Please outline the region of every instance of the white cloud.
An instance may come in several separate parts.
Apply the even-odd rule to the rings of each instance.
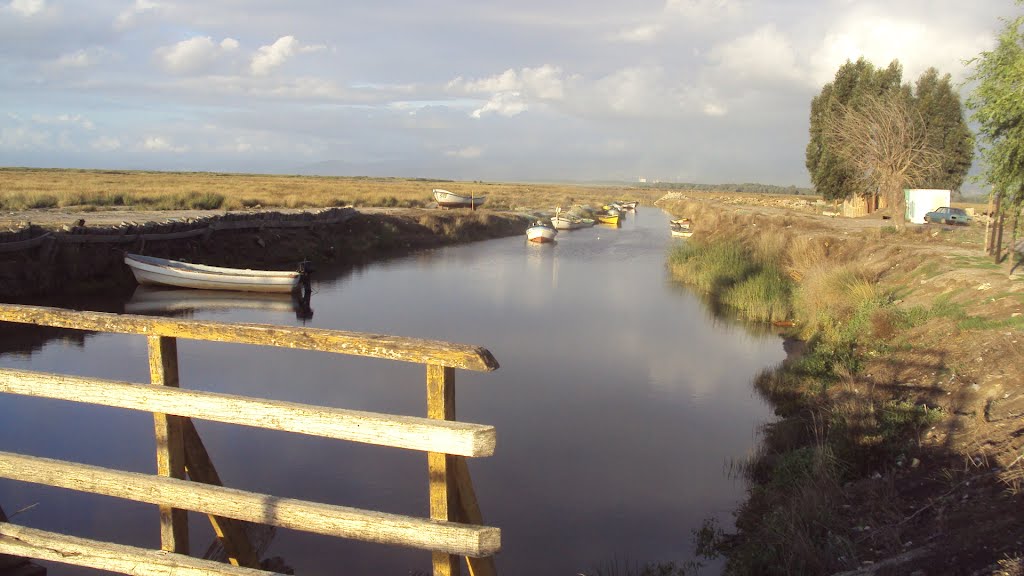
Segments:
[[[133,4],[128,8],[124,10],[115,18],[114,25],[115,28],[121,30],[131,27],[135,25],[139,17],[145,15],[158,11],[162,6],[158,3],[151,0],[135,0]]]
[[[142,148],[148,151],[159,152],[183,153],[190,149],[186,146],[174,146],[171,142],[160,136],[147,136],[142,143]]]
[[[260,75],[265,75],[282,64],[289,58],[301,49],[299,41],[293,36],[289,35],[281,37],[271,45],[261,46],[251,60],[250,68],[253,74]]]
[[[31,17],[41,13],[46,9],[45,0],[13,0],[7,6],[8,10],[25,17]]]
[[[706,103],[703,108],[703,113],[708,116],[715,117],[725,116],[728,112],[727,108],[724,105],[716,103]]]
[[[478,158],[483,154],[483,149],[477,146],[469,146],[454,150],[445,151],[445,156],[466,159],[473,159]]]
[[[666,0],[664,9],[667,14],[678,15],[694,26],[700,26],[735,18],[741,15],[744,10],[744,3],[739,0]]]
[[[68,114],[62,114],[54,116],[38,115],[31,116],[32,121],[39,125],[67,125],[76,126],[88,130],[93,130],[95,127],[92,121],[80,115],[76,114],[72,115]]]
[[[640,26],[624,30],[614,36],[613,40],[635,43],[651,43],[655,41],[664,28],[661,24],[648,25]]]
[[[524,100],[519,92],[499,92],[491,97],[489,101],[480,108],[473,111],[470,115],[475,118],[480,118],[484,115],[490,113],[496,113],[502,116],[511,117],[519,114],[528,110],[528,103]]]
[[[192,74],[208,71],[216,62],[222,51],[233,50],[233,46],[237,47],[237,41],[228,38],[216,45],[210,36],[196,36],[170,46],[157,48],[155,53],[163,68],[173,73],[180,74]]]
[[[467,81],[460,76],[449,82],[446,87],[451,91],[460,93],[477,94],[513,92],[518,92],[525,97],[529,97],[547,100],[561,100],[564,96],[564,82],[561,68],[546,64],[536,68],[509,69],[498,75],[480,79]]]
[[[90,147],[95,150],[103,152],[111,152],[121,148],[121,143],[119,139],[112,137],[104,136],[95,139],[90,142]]]
[[[72,53],[63,54],[53,62],[53,67],[63,69],[86,68],[94,64],[94,60],[85,49],[80,49]]]
[[[877,66],[885,66],[897,58],[904,67],[904,81],[913,81],[928,67],[934,66],[944,73],[950,73],[956,78],[963,78],[966,72],[962,61],[990,48],[993,38],[990,34],[951,34],[948,29],[930,24],[924,20],[889,16],[887,11],[866,6],[850,11],[826,32],[819,45],[812,53],[809,63],[809,80],[817,87],[832,80],[837,69],[847,60],[854,61],[863,56]]]
[[[746,79],[758,79],[784,82],[800,79],[803,75],[796,61],[796,55],[790,40],[772,24],[768,24],[751,33],[724,44],[718,45],[711,50],[710,57],[733,78]]]

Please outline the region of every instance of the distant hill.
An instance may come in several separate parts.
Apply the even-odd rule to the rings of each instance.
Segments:
[[[753,183],[732,184],[734,183],[716,184],[684,183],[671,182],[636,183],[634,186],[641,188],[686,190],[764,194],[809,195],[814,195],[815,191],[811,188],[803,188],[791,185],[787,186]]]

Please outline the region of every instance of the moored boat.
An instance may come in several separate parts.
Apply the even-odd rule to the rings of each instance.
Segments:
[[[217,267],[133,254],[125,254],[124,263],[128,265],[139,284],[146,284],[210,290],[227,290],[261,292],[290,292],[298,289],[302,274],[297,271],[271,271]]]
[[[553,226],[542,221],[539,221],[527,229],[526,233],[528,241],[536,243],[553,243],[558,231]]]
[[[432,192],[434,199],[441,208],[474,208],[481,205],[485,200],[487,196],[468,195],[458,194],[442,189],[433,189]]]
[[[608,224],[618,226],[620,223],[621,215],[618,213],[599,213],[594,216],[598,221],[604,224]]]
[[[688,238],[693,235],[693,231],[688,228],[671,228],[671,236],[681,238]]]

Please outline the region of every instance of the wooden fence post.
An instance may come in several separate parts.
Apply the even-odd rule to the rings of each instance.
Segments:
[[[431,518],[437,520],[458,521],[458,492],[454,470],[456,457],[441,453],[428,452],[429,494]],[[431,364],[427,364],[427,416],[432,419],[455,420],[455,393],[454,368]],[[433,576],[460,576],[460,559],[456,556],[441,552],[432,552]]]
[[[161,413],[154,413],[157,468],[158,475],[184,480],[186,473],[182,418]],[[148,336],[151,384],[174,387],[179,387],[176,338],[170,337]],[[160,518],[161,548],[166,551],[188,555],[188,524],[187,511],[166,506],[160,506]]]

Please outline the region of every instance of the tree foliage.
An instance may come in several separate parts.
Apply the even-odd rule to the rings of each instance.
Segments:
[[[963,118],[960,98],[954,89],[949,75],[941,76],[933,67],[923,73],[913,88],[902,82],[902,68],[898,61],[893,61],[885,68],[877,68],[863,57],[854,62],[847,61],[837,72],[834,81],[825,85],[820,94],[812,100],[810,118],[810,140],[807,147],[806,164],[817,192],[829,199],[846,199],[858,194],[876,193],[878,188],[864,188],[873,185],[849,160],[841,155],[827,126],[835,126],[840,115],[870,107],[877,111],[879,102],[895,102],[894,95],[898,95],[905,100],[910,118],[921,124],[920,129],[925,135],[924,146],[942,153],[942,161],[919,180],[921,186],[959,190],[971,164],[973,153],[972,135]]]
[[[919,186],[940,171],[945,155],[941,149],[933,147],[929,142],[932,135],[907,90],[896,90],[879,95],[866,96],[857,107],[841,106],[838,114],[826,118],[822,134],[829,139],[836,154],[851,168],[853,185],[862,190],[875,190],[885,198],[889,206],[895,207],[898,220],[902,221],[904,200],[903,188]]]
[[[1004,193],[1016,204],[1020,204],[1024,190],[1024,36],[1021,29],[1024,24],[1024,15],[1012,20],[1007,20],[993,50],[984,52],[972,61],[975,68],[970,80],[978,82],[967,103],[979,128],[979,141],[983,165],[982,174],[996,189]]]

